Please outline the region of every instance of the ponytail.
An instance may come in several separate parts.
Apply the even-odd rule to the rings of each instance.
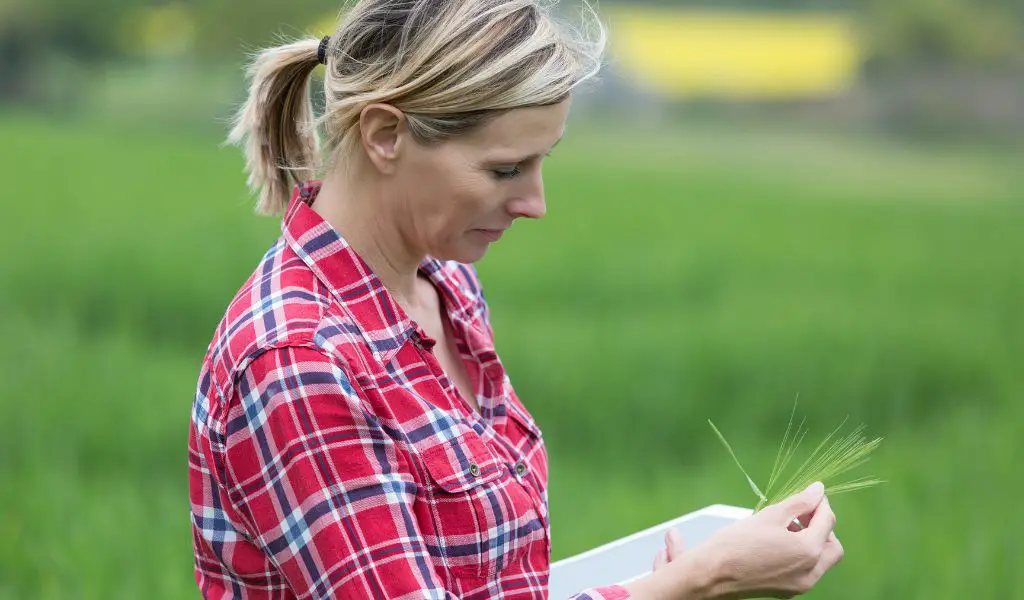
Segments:
[[[265,50],[258,54],[246,72],[250,85],[248,97],[236,115],[227,142],[242,148],[245,157],[249,188],[260,195],[255,212],[266,215],[276,214],[286,208],[293,184],[313,176],[319,144],[310,95],[310,75],[319,64],[318,51],[320,40],[312,38]]]

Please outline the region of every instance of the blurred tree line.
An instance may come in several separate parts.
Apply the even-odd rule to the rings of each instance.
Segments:
[[[244,4],[233,0],[91,0],[87,3],[76,0],[0,0],[0,31],[3,39],[30,41],[36,46],[89,61],[123,57],[136,57],[147,52],[153,40],[144,39],[147,33],[174,35],[175,31],[157,32],[146,30],[167,15],[177,15],[194,27],[196,34],[189,51],[201,56],[212,57],[226,52],[236,54],[241,44],[256,44],[268,41],[276,34],[282,33],[282,23],[307,25],[339,9],[334,3],[321,0],[293,0],[287,3],[271,0],[248,0]],[[177,24],[167,22],[170,28]]]
[[[341,0],[247,0],[115,0],[0,0],[0,102],[25,102],[38,106],[58,97],[70,106],[98,68],[115,61],[188,60],[205,66],[239,64],[245,52],[283,37],[325,31],[341,8]],[[925,119],[938,123],[956,117],[955,112],[1020,113],[1024,90],[1020,75],[1024,70],[1024,3],[1019,0],[614,0],[621,4],[650,4],[682,8],[842,11],[853,15],[864,46],[863,78],[867,89],[875,89],[893,109],[890,119],[902,125]]]
[[[643,4],[673,7],[783,11],[839,11],[855,14],[864,43],[869,67],[882,69],[895,68],[915,64],[950,65],[1019,65],[1024,57],[1024,3],[1019,0],[618,0],[620,4]]]
[[[204,64],[238,62],[246,51],[270,42],[280,35],[295,35],[336,12],[339,7],[323,0],[292,0],[286,3],[275,0],[175,0],[0,0],[0,100],[36,102],[53,92],[52,87],[63,77],[76,79],[75,73],[90,72],[91,68],[103,63],[167,59],[188,59]],[[64,82],[63,88],[73,88],[72,82]]]

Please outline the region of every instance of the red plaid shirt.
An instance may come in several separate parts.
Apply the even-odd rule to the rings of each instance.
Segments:
[[[474,270],[466,265],[428,259],[421,265],[440,293],[477,392],[480,414],[464,402],[430,350],[434,342],[402,311],[369,268],[309,204],[319,187],[314,183],[298,187],[282,221],[282,235],[228,307],[204,358],[193,407],[189,440],[189,477],[196,580],[205,599],[408,598],[546,598],[550,555],[550,533],[547,504],[547,457],[540,430],[513,390],[495,348],[486,305]],[[577,598],[628,598],[625,589],[615,586],[581,591]]]

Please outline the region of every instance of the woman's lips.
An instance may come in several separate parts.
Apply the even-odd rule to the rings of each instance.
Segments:
[[[502,236],[505,230],[503,229],[476,229],[475,231],[479,233],[485,239],[490,242],[495,242],[499,240]]]

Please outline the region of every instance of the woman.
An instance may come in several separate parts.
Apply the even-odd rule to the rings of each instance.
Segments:
[[[487,306],[473,265],[517,218],[540,218],[545,211],[540,164],[563,135],[573,89],[597,71],[604,46],[603,30],[591,41],[572,37],[532,0],[364,0],[350,9],[330,38],[293,43],[261,52],[252,67],[250,92],[229,138],[244,148],[250,185],[259,193],[258,212],[283,215],[281,236],[230,304],[203,361],[190,428],[190,481],[196,577],[204,598],[545,598],[550,551],[546,454],[541,432],[514,391],[496,351]],[[579,598],[696,598],[794,595],[806,591],[843,553],[831,530],[834,518],[819,486],[729,528],[690,553],[671,538],[650,576],[628,585],[580,590]],[[310,103],[309,76],[325,64],[325,110],[315,124]],[[798,516],[807,529],[789,531]]]

